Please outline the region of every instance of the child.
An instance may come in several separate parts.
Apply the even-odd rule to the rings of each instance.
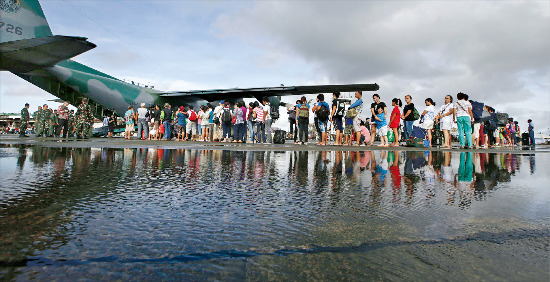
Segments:
[[[378,113],[375,118],[375,122],[378,136],[380,137],[381,143],[378,147],[389,147],[389,145],[387,137],[388,128],[383,108],[378,108]]]
[[[344,133],[345,139],[344,143],[351,147],[352,144],[352,139],[351,135],[353,134],[353,118],[345,118],[345,126]]]
[[[361,133],[361,139],[359,143],[359,144],[363,143],[366,147],[368,143],[369,143],[371,138],[370,133],[368,129],[365,125],[365,124],[369,124],[369,119],[367,119],[366,122],[361,121],[360,125]]]
[[[400,125],[400,119],[401,113],[400,108],[402,105],[401,99],[395,98],[392,101],[392,106],[394,106],[394,108],[391,114],[390,121],[390,127],[393,131],[394,135],[394,140],[392,144],[390,145],[393,147],[398,147],[399,145],[399,138],[400,138],[398,129]]]

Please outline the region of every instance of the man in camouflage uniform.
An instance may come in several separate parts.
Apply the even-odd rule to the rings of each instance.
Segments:
[[[42,118],[41,119],[42,113],[42,107],[40,106],[38,106],[38,110],[33,113],[33,118],[35,121],[34,126],[34,130],[37,137],[39,137],[39,125]]]
[[[70,110],[69,116],[68,119],[68,136],[70,137],[74,137],[75,127],[75,121],[74,110]]]
[[[90,107],[88,104],[88,99],[83,97],[81,105],[79,105],[75,118],[76,126],[76,130],[77,138],[90,138],[91,123],[93,122],[93,115]]]
[[[39,109],[39,115],[40,119],[35,122],[35,127],[37,136],[44,136],[46,135],[45,122],[47,113],[48,105],[46,104],[45,103],[42,109]]]
[[[49,108],[45,111],[45,115],[44,120],[45,120],[44,125],[44,134],[46,137],[50,137],[53,135],[54,117],[53,119],[54,114],[51,108]]]
[[[21,111],[21,123],[19,131],[19,137],[30,137],[25,134],[27,129],[30,118],[30,116],[28,110],[28,108],[31,106],[27,103],[26,103],[24,108]]]

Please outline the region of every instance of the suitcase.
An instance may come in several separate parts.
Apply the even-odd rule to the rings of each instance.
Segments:
[[[521,136],[522,140],[522,144],[523,146],[527,146],[530,145],[530,140],[529,133],[525,132],[524,134],[523,132]]]
[[[282,130],[276,130],[274,134],[273,141],[274,144],[283,144],[285,143],[286,135],[286,131]]]

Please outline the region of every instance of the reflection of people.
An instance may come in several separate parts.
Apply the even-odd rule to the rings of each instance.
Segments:
[[[460,207],[469,206],[471,202],[471,198],[473,197],[473,192],[472,188],[473,184],[473,152],[460,152],[460,163],[459,168],[457,188],[460,196]]]
[[[401,186],[401,176],[399,168],[399,155],[397,151],[387,153],[393,155],[393,161],[390,165],[389,171],[390,170],[393,187],[393,201],[398,203],[399,199],[400,192]]]

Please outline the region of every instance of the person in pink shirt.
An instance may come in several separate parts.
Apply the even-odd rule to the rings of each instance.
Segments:
[[[360,126],[361,137],[360,138],[360,142],[358,142],[359,146],[362,142],[365,146],[370,142],[371,138],[370,133],[368,129],[363,121],[361,121]]]
[[[265,119],[263,107],[257,106],[254,109],[254,115],[256,119],[257,133],[257,143],[264,143],[266,142],[265,137]]]

